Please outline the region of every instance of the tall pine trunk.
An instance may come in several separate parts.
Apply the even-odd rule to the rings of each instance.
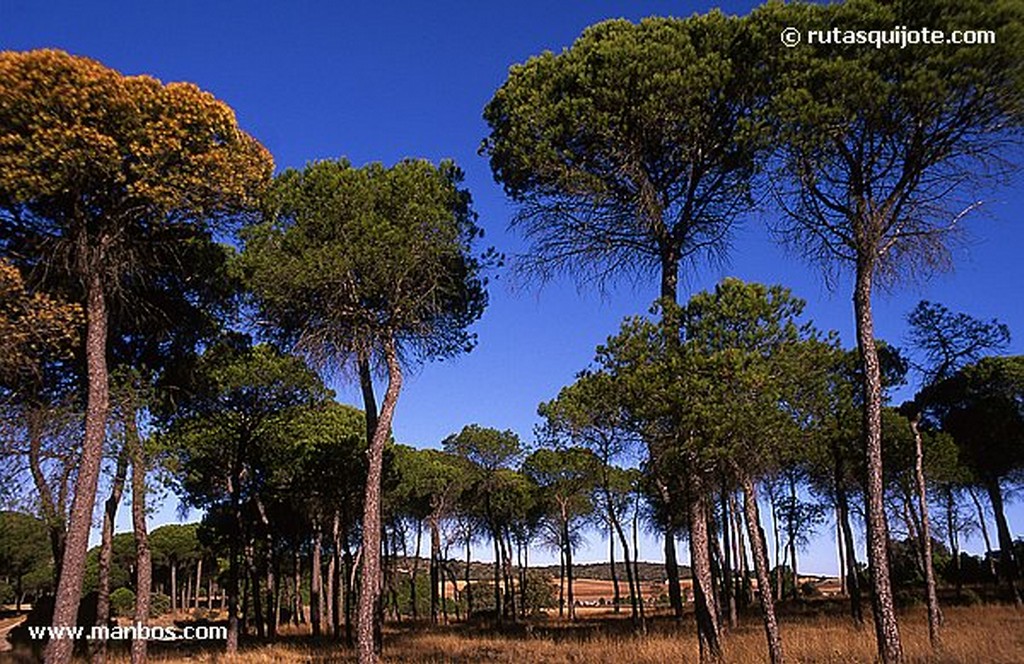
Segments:
[[[143,444],[137,428],[134,409],[126,414],[126,430],[127,444],[131,445],[132,487],[132,519],[136,550],[136,576],[135,621],[136,625],[148,623],[151,591],[151,559],[146,520],[146,462]],[[131,643],[131,664],[141,664],[147,660],[147,641],[136,634]]]
[[[502,603],[501,578],[501,565],[502,561],[501,550],[501,535],[498,526],[492,522],[491,527],[495,559],[493,567],[493,589],[495,617],[499,624],[501,623],[503,618]]]
[[[972,487],[968,487],[967,490],[976,508],[980,529],[982,534],[986,552],[986,559],[989,569],[990,576],[994,580],[998,580],[998,572],[996,566],[995,558],[988,529],[986,516],[981,502],[976,493]]]
[[[363,575],[360,587],[357,617],[357,644],[358,660],[360,664],[375,664],[379,661],[380,645],[376,634],[379,633],[381,576],[381,490],[383,451],[390,433],[393,416],[402,385],[402,374],[394,339],[390,338],[385,341],[383,350],[388,372],[388,383],[381,409],[368,449],[369,460],[365,493],[363,521]],[[367,402],[367,414],[370,406]]]
[[[940,629],[942,622],[942,615],[938,601],[933,561],[930,522],[927,500],[926,484],[923,466],[923,452],[922,439],[918,424],[920,415],[916,414],[910,423],[915,442],[915,479],[918,503],[918,508],[920,512],[920,543],[922,554],[926,585],[926,591],[929,633],[929,637],[932,648],[938,650],[941,646],[941,636]]]
[[[441,547],[437,513],[432,513],[429,518],[430,542],[430,567],[429,571],[430,581],[430,607],[431,623],[435,625],[439,623],[440,604],[443,600],[444,592],[444,580],[440,570],[440,555]]]
[[[612,511],[612,523],[619,538],[623,553],[623,558],[627,579],[627,584],[631,608],[631,619],[635,629],[641,628],[639,617],[638,605],[639,595],[639,586],[638,579],[635,579],[630,558],[630,548],[624,531],[618,519]]]
[[[127,445],[123,445],[117,457],[117,463],[110,494],[105,504],[98,569],[97,607],[96,612],[96,625],[107,625],[110,617],[109,603],[110,589],[110,573],[113,550],[113,540],[116,514],[122,495],[126,480],[129,457]],[[107,639],[97,641],[93,654],[93,663],[98,664],[106,660]]]
[[[738,624],[737,607],[733,580],[732,557],[732,544],[730,532],[730,513],[726,489],[723,487],[721,494],[722,544],[723,555],[722,560],[722,592],[727,608],[729,627],[734,630]]]
[[[86,333],[87,399],[84,437],[68,530],[65,539],[52,621],[53,626],[70,628],[75,625],[81,596],[89,538],[103,452],[109,403],[109,379],[106,354],[108,327],[106,298],[100,272],[94,269],[87,282],[86,311]],[[45,653],[46,664],[69,664],[72,658],[73,640],[60,638],[50,640]]]
[[[844,487],[842,462],[836,450],[836,468],[835,472],[837,513],[841,531],[847,569],[847,577],[846,584],[850,599],[851,616],[856,624],[862,624],[864,619],[863,613],[860,580],[849,510],[848,496]]]
[[[784,656],[772,595],[766,542],[760,518],[754,484],[748,477],[742,477],[741,481],[748,535],[758,584],[758,593],[771,664],[783,664]]]
[[[960,553],[958,528],[956,521],[956,503],[954,494],[951,486],[948,485],[944,487],[944,496],[946,504],[946,522],[949,545],[954,565],[956,596],[958,600],[962,597],[963,580],[962,579],[962,565]]]
[[[633,550],[633,575],[636,588],[636,600],[639,613],[640,624],[642,633],[646,634],[647,630],[645,605],[642,592],[642,588],[638,562],[639,556],[639,544],[638,540],[641,491],[638,485],[635,496],[635,502],[631,527]]]
[[[314,637],[319,637],[322,632],[322,609],[323,605],[322,590],[322,553],[323,534],[319,521],[315,520],[313,526],[314,532],[312,546],[310,583],[310,604],[309,609],[311,632]]]
[[[410,596],[409,600],[411,617],[415,620],[418,619],[417,592],[416,582],[418,576],[422,539],[422,520],[417,519],[415,553],[411,572],[409,580]]]
[[[690,478],[691,485],[689,517],[691,562],[695,604],[695,613],[702,662],[719,662],[722,658],[718,612],[714,602],[714,592],[709,547],[707,499],[703,489],[702,478],[695,476]]]
[[[469,619],[473,611],[473,596],[471,584],[471,536],[467,526],[467,532],[465,542],[465,556],[464,579],[464,586],[466,597],[467,607],[466,618]]]
[[[609,545],[609,567],[613,588],[613,612],[616,614],[620,613],[620,605],[621,599],[620,592],[619,579],[616,568],[615,549],[615,534],[610,526],[608,531]]]
[[[1005,513],[1001,488],[998,479],[988,478],[985,482],[985,487],[988,493],[996,522],[998,539],[1000,548],[998,572],[1009,592],[1013,601],[1019,609],[1022,605],[1022,599],[1017,587],[1018,570],[1017,563],[1014,553],[1013,543]]]
[[[863,434],[867,475],[866,480],[867,544],[877,644],[880,658],[883,664],[900,664],[904,659],[903,648],[896,616],[891,584],[888,555],[889,537],[884,501],[884,484],[882,460],[882,386],[880,365],[874,333],[874,325],[871,300],[874,263],[862,260],[857,264],[854,300],[857,340],[863,367],[862,391],[863,405]]]
[[[193,609],[198,610],[200,602],[199,597],[202,586],[203,559],[201,554],[197,561],[195,580],[194,591],[192,596],[193,604]]]
[[[340,598],[344,591],[342,581],[343,571],[342,566],[340,515],[336,509],[333,517],[332,530],[332,589],[330,600],[332,611],[332,636],[337,640],[341,635],[342,608]]]
[[[562,530],[563,528],[563,539],[565,550],[567,589],[568,615],[570,621],[575,621],[576,617],[575,607],[574,586],[573,570],[572,549],[572,544],[570,536],[568,518],[563,507]]]

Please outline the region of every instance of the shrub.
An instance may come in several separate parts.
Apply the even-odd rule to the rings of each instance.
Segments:
[[[13,604],[15,601],[15,592],[12,586],[4,581],[0,581],[0,607],[4,604]]]
[[[818,586],[813,581],[806,581],[800,585],[800,592],[803,597],[818,597],[822,595],[822,593]]]
[[[972,589],[965,589],[962,591],[961,600],[964,606],[977,606],[983,603],[983,601],[979,595]]]
[[[113,615],[120,617],[129,617],[134,613],[135,599],[135,594],[131,589],[124,587],[119,587],[110,594],[110,608]]]
[[[922,599],[920,590],[912,589],[902,589],[894,591],[894,600],[897,605],[903,608],[916,608],[924,605],[924,600]]]
[[[527,571],[525,589],[525,600],[526,612],[531,615],[539,614],[544,609],[556,606],[556,597],[551,575],[538,571]]]
[[[161,593],[153,593],[150,598],[149,617],[156,617],[170,613],[171,603],[170,598],[168,595]]]

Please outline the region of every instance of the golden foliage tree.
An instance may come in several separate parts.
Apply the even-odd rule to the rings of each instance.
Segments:
[[[57,356],[69,353],[76,340],[82,320],[81,306],[71,303],[66,303],[42,293],[32,293],[28,291],[21,273],[10,261],[0,258],[0,379],[6,385],[15,386],[26,374],[31,375],[39,370],[40,359],[45,356]]]
[[[190,83],[163,83],[149,76],[126,76],[93,60],[54,50],[0,53],[0,241],[4,252],[41,283],[59,283],[83,305],[86,319],[87,411],[82,455],[52,624],[72,625],[80,598],[86,549],[99,472],[109,398],[109,383],[106,352],[111,306],[126,304],[135,285],[159,280],[161,270],[176,264],[179,252],[194,242],[209,241],[214,223],[252,206],[273,171],[271,155],[255,140],[239,129],[232,108]],[[72,642],[57,639],[48,646],[47,662],[70,662]]]

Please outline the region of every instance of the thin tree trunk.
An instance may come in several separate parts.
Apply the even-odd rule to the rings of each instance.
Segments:
[[[418,573],[420,559],[422,539],[422,520],[417,519],[416,534],[415,556],[410,577],[410,612],[413,620],[418,619],[417,594],[416,584]]]
[[[796,517],[799,505],[796,490],[796,483],[793,474],[789,474],[789,482],[791,507],[787,519],[787,532],[792,568],[793,582],[792,595],[793,599],[798,599],[800,584],[798,575]]]
[[[310,605],[309,610],[312,636],[319,637],[322,633],[322,568],[322,561],[321,556],[323,537],[322,530],[318,521],[314,521],[313,526],[314,530],[312,547],[310,589]]]
[[[257,602],[256,620],[262,637],[264,620],[266,621],[266,634],[273,640],[276,636],[276,629],[277,623],[275,614],[276,580],[274,572],[275,563],[274,558],[275,544],[273,528],[261,498],[257,495],[254,500],[261,524],[266,534],[265,551],[262,563],[265,568],[266,588],[266,610],[265,615],[259,611],[260,604]],[[259,596],[259,585],[257,581],[254,585],[257,596]]]
[[[775,492],[770,485],[766,485],[770,506],[772,520],[773,538],[775,579],[775,586],[774,590],[776,600],[782,601],[783,597],[783,571],[781,568],[781,560],[780,556],[781,546],[781,534],[779,526],[778,510]]]
[[[839,511],[837,507],[836,512],[836,541],[837,561],[840,584],[840,591],[842,595],[848,595],[847,570],[843,541],[842,528],[840,522]]]
[[[702,482],[700,477],[691,477],[689,519],[691,560],[695,605],[695,611],[702,662],[719,662],[722,658],[718,612],[714,604],[714,593],[709,552],[709,537],[707,527],[707,504]]]
[[[203,559],[201,554],[197,561],[197,562],[193,600],[193,609],[198,611],[200,602],[199,600],[200,590],[202,587],[202,581]]]
[[[736,599],[734,592],[732,562],[732,546],[729,523],[731,519],[726,489],[723,487],[721,494],[722,544],[723,553],[722,560],[723,565],[722,576],[722,586],[724,598],[727,607],[729,628],[735,629],[738,623]]]
[[[170,561],[170,590],[171,612],[172,617],[176,616],[178,609],[177,586],[177,565],[174,561]]]
[[[910,489],[906,487],[903,493],[903,514],[904,520],[907,530],[908,536],[914,544],[913,553],[918,570],[924,577],[924,561],[921,543],[921,530],[916,509],[913,504],[915,499]]]
[[[246,550],[246,556],[247,566],[249,573],[248,577],[251,585],[251,596],[253,604],[253,616],[256,628],[257,638],[262,641],[266,636],[264,620],[263,603],[263,596],[261,592],[260,577],[261,570],[255,558],[254,544],[250,541],[247,545]],[[248,618],[248,612],[246,612],[246,618]]]
[[[274,568],[273,541],[272,537],[268,543],[268,550],[265,561],[266,569],[265,577],[267,586],[265,598],[266,604],[266,629],[268,638],[272,641],[276,639],[278,618],[278,596],[277,579]]]
[[[638,605],[639,589],[634,578],[630,557],[630,550],[626,536],[617,517],[610,511],[613,526],[619,538],[623,553],[623,557],[627,580],[627,584],[631,608],[631,619],[634,625],[634,629],[639,628],[639,618]]]
[[[465,543],[465,569],[464,577],[467,606],[467,611],[466,615],[468,621],[473,611],[473,601],[471,583],[471,538],[468,524],[467,526],[467,533]]]
[[[455,570],[446,565],[442,569],[442,575],[446,575],[453,589],[453,600],[455,600],[453,604],[456,620],[461,621],[460,609],[458,600],[459,595]],[[449,617],[447,603],[443,601],[442,606],[445,622],[447,625]],[[442,597],[444,597],[444,584],[442,581]]]
[[[837,506],[845,549],[845,557],[847,569],[847,588],[850,598],[851,615],[854,621],[859,625],[864,622],[859,571],[857,561],[852,527],[850,523],[849,507],[846,492],[841,486],[837,484]]]
[[[758,583],[758,595],[761,607],[767,643],[771,664],[780,664],[784,663],[784,655],[772,598],[771,585],[769,574],[766,542],[761,524],[754,484],[748,477],[742,477],[741,482],[744,499],[744,508],[755,571]]]
[[[343,578],[344,586],[345,636],[346,643],[350,648],[353,644],[353,615],[354,585],[355,565],[350,548],[349,539],[348,526],[344,525],[343,530],[343,543],[345,571],[346,572]],[[347,517],[344,524],[349,523]]]
[[[633,575],[636,588],[636,601],[639,612],[641,630],[645,635],[647,631],[645,607],[642,591],[641,578],[639,572],[638,560],[640,555],[638,539],[641,490],[637,486],[632,522],[633,564]]]
[[[888,558],[889,536],[884,503],[884,483],[882,460],[882,386],[880,364],[875,339],[871,299],[874,264],[869,261],[859,261],[857,265],[854,299],[856,322],[857,342],[863,365],[862,395],[863,399],[863,429],[866,469],[866,507],[868,560],[871,568],[872,598],[879,655],[884,664],[900,664],[905,659],[893,599]]]
[[[249,613],[250,591],[251,575],[247,573],[250,566],[249,544],[247,540],[244,546],[244,555],[245,566],[239,570],[241,576],[242,582],[241,609],[239,617],[239,635],[248,635],[249,631],[248,629],[249,625],[248,620]]]
[[[380,645],[374,632],[379,633],[379,615],[381,580],[380,541],[381,519],[381,488],[383,451],[390,433],[395,408],[401,389],[402,375],[394,340],[387,339],[384,348],[385,359],[388,369],[388,383],[379,418],[369,444],[368,455],[369,459],[365,495],[362,533],[364,539],[362,569],[363,577],[359,594],[357,640],[358,660],[360,664],[375,664],[379,661]],[[375,404],[371,398],[365,405],[367,414]]]
[[[744,598],[744,605],[748,606],[753,603],[752,586],[750,579],[750,571],[748,565],[742,515],[734,495],[730,495],[730,503],[734,517],[734,531],[737,544],[737,557],[740,562],[741,576],[739,586]]]
[[[570,621],[575,621],[576,617],[574,592],[573,575],[572,546],[569,530],[568,519],[563,509],[563,531],[566,561],[568,614]]]
[[[276,637],[276,631],[278,626],[283,624],[282,618],[283,614],[282,609],[283,596],[286,591],[287,585],[286,579],[281,572],[281,561],[279,556],[275,556],[273,572],[274,577],[273,581],[274,589],[274,595],[273,602],[274,606],[272,618],[273,629],[273,633]]]
[[[526,595],[528,578],[527,577],[529,566],[528,537],[527,541],[522,544],[522,559],[520,569],[521,610],[524,620],[527,616],[527,599]]]
[[[107,304],[100,270],[93,268],[94,275],[89,275],[86,300],[86,336],[87,394],[85,430],[68,531],[65,539],[59,579],[51,624],[56,627],[70,628],[75,625],[82,589],[89,538],[103,452],[109,403],[109,380],[107,362]],[[45,653],[46,664],[69,664],[72,658],[73,640],[56,638],[50,640]]]
[[[620,605],[621,599],[620,594],[619,579],[616,568],[615,549],[615,535],[610,526],[608,531],[609,543],[609,566],[613,587],[613,596],[612,600],[613,606],[613,611],[616,615],[620,613]]]
[[[559,532],[559,619],[564,618],[565,608],[565,554],[564,545],[561,540],[562,536]]]
[[[997,527],[998,540],[1000,545],[999,570],[1015,604],[1019,609],[1022,605],[1022,599],[1017,587],[1018,568],[1014,554],[1013,541],[1005,514],[1001,488],[997,479],[989,479],[986,483],[985,487],[989,495]]]
[[[665,563],[668,586],[670,605],[676,620],[681,619],[683,614],[683,604],[676,547],[676,530],[670,525],[666,525],[664,539],[664,545]]]
[[[717,624],[723,630],[723,621],[721,601],[722,573],[722,553],[719,544],[717,529],[710,499],[707,504],[708,508],[707,528],[708,536],[708,555],[711,562],[711,578],[712,600],[711,605],[715,612]]]
[[[332,615],[332,637],[339,640],[341,634],[341,615],[342,607],[339,599],[343,592],[342,583],[342,565],[341,542],[340,515],[336,509],[333,517],[332,530],[332,559],[331,582],[332,590],[330,594],[330,600]]]
[[[501,576],[501,536],[498,527],[492,523],[491,528],[495,559],[493,567],[493,585],[494,603],[496,619],[500,625],[502,621],[503,616],[502,607]]]
[[[136,426],[134,408],[126,414],[125,424],[127,443],[131,446],[132,486],[132,519],[136,550],[136,591],[135,620],[136,624],[147,624],[149,619],[152,568],[146,521],[146,464],[143,444]],[[141,664],[147,661],[147,641],[136,634],[131,643],[131,664]]]
[[[240,628],[239,605],[240,565],[240,547],[245,529],[242,521],[241,506],[241,485],[243,449],[246,440],[239,440],[232,461],[231,476],[228,489],[231,503],[231,514],[233,521],[233,530],[229,539],[229,557],[228,586],[225,592],[221,593],[221,611],[227,600],[228,630],[226,642],[226,653],[233,656],[237,651]]]
[[[518,616],[516,604],[515,579],[516,577],[512,564],[512,544],[510,531],[506,527],[504,538],[504,545],[505,564],[504,564],[506,583],[506,599],[509,615],[514,622]]]
[[[430,558],[430,604],[431,624],[438,625],[440,604],[443,600],[444,588],[444,580],[439,568],[439,561],[441,545],[437,513],[432,513],[429,518],[430,542],[431,551]],[[439,592],[439,583],[441,587]]]
[[[324,587],[322,595],[324,631],[333,634],[334,627],[337,623],[337,617],[334,611],[335,607],[333,599],[335,594],[336,561],[333,552],[328,556],[327,563],[327,569],[322,581]],[[331,538],[333,542],[333,532]]]
[[[107,625],[110,617],[109,605],[110,587],[110,573],[113,549],[113,542],[116,514],[123,492],[126,480],[129,457],[127,445],[123,445],[118,454],[117,463],[110,494],[105,504],[98,569],[98,577],[96,625]],[[107,646],[107,639],[97,641],[93,654],[93,663],[98,664],[105,661]]]
[[[956,594],[957,600],[961,599],[963,583],[962,578],[962,563],[960,553],[958,531],[956,520],[956,503],[952,488],[947,485],[944,489],[946,504],[946,510],[947,532],[951,554],[953,558],[955,579]]]
[[[978,519],[986,551],[986,558],[992,579],[998,580],[995,558],[992,547],[983,506],[977,495],[972,487],[968,487],[968,492],[974,502],[978,515]]]
[[[42,514],[47,527],[54,564],[53,582],[55,587],[59,585],[66,541],[66,522],[63,508],[58,506],[43,469],[42,449],[44,433],[43,419],[45,415],[45,409],[42,405],[34,404],[26,412],[26,425],[28,430],[29,442],[28,464],[39,500]]]
[[[921,522],[920,537],[925,576],[930,645],[935,650],[941,649],[941,635],[940,630],[943,619],[937,596],[936,582],[933,565],[931,536],[925,477],[923,466],[923,450],[922,439],[918,425],[920,414],[909,421],[915,440],[915,479]]]
[[[293,552],[293,575],[292,620],[293,624],[297,626],[301,623],[305,623],[305,618],[303,614],[303,604],[301,594],[301,567],[300,554],[297,545]]]
[[[440,566],[440,584],[441,606],[441,613],[443,617],[443,622],[445,625],[449,624],[448,604],[446,600],[446,584],[450,579],[453,591],[454,609],[456,616],[456,620],[461,620],[460,611],[458,601],[458,588],[454,573],[447,565]]]

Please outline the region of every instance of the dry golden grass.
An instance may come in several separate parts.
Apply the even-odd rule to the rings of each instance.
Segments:
[[[421,626],[388,629],[383,662],[415,664],[489,662],[517,664],[559,664],[604,662],[648,664],[697,661],[698,651],[691,620],[678,627],[664,621],[657,623],[657,632],[645,637],[612,634],[615,620],[591,620],[572,627],[552,621],[514,635],[497,633],[483,634],[456,626],[432,629]],[[909,663],[1024,663],[1024,613],[1010,607],[950,607],[946,609],[943,651],[935,656],[929,649],[924,611],[913,611],[902,615],[901,625]],[[781,623],[787,661],[810,663],[869,663],[875,661],[874,635],[870,624],[858,630],[845,617],[789,617]],[[186,654],[152,648],[152,660],[163,662],[205,662],[220,664],[269,664],[355,662],[353,652],[332,642],[316,644],[293,637],[276,645],[249,646],[232,659],[214,651],[196,651]],[[762,628],[752,616],[725,638],[726,661],[737,663],[767,661]]]

